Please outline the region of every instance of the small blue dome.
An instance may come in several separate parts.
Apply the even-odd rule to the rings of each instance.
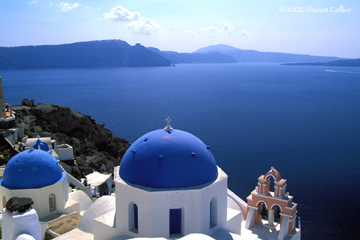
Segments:
[[[15,156],[7,163],[2,180],[0,180],[0,185],[1,185],[9,189],[27,189],[40,188],[51,185],[57,182],[62,180],[66,175],[66,173],[62,172],[60,165],[54,157],[48,153],[42,150],[34,149],[36,150],[27,150],[20,153]]]
[[[218,175],[217,166],[215,160],[210,151],[210,148],[205,145],[200,139],[189,133],[178,130],[167,131],[160,129],[148,133],[136,140],[127,151],[121,161],[119,173],[122,179],[130,183],[143,186],[157,188],[182,188],[200,185],[215,181]]]
[[[47,144],[43,142],[39,139],[33,144],[33,148],[36,149],[40,149],[47,152],[50,150]]]

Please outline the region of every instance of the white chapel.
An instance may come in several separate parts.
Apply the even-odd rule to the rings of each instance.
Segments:
[[[205,145],[201,140],[189,133],[173,129],[168,125],[165,129],[161,129],[150,132],[136,140],[126,152],[120,164],[119,175],[115,180],[116,188],[116,210],[114,223],[109,225],[100,221],[94,223],[94,239],[113,239],[119,236],[176,238],[194,233],[202,233],[206,235],[210,235],[217,231],[222,230],[240,234],[241,222],[241,211],[233,209],[227,207],[228,196],[227,191],[227,175],[217,166],[214,158],[210,151],[210,147]]]

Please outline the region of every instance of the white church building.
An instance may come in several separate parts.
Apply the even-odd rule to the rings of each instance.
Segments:
[[[187,132],[172,129],[168,126],[165,130],[161,129],[146,134],[134,142],[125,154],[120,164],[119,177],[115,179],[116,189],[116,205],[115,222],[111,225],[104,223],[99,220],[94,223],[94,239],[113,239],[119,236],[176,238],[194,233],[202,233],[206,235],[211,235],[217,231],[224,230],[234,233],[240,234],[241,224],[241,211],[227,208],[227,175],[217,166],[214,158],[210,151],[210,147],[206,146],[200,139]]]
[[[50,154],[42,150],[37,149],[27,150],[18,154],[11,159],[6,166],[4,173],[3,179],[0,180],[0,192],[1,194],[0,205],[4,207],[7,201],[12,197],[30,197],[34,202],[33,208],[37,211],[39,218],[43,218],[49,216],[53,211],[67,212],[71,212],[75,209],[67,209],[66,204],[68,197],[68,187],[67,174],[63,172],[58,161]]]
[[[83,215],[76,228],[55,238],[59,240],[66,239],[113,240],[158,238],[156,239],[238,239],[300,239],[298,228],[290,234],[278,236],[280,224],[277,229],[275,225],[270,228],[264,227],[261,222],[250,229],[245,228],[245,221],[248,209],[248,205],[228,189],[228,176],[216,163],[209,146],[205,145],[199,138],[185,131],[171,129],[169,117],[166,128],[150,132],[137,139],[129,148],[123,157],[119,167],[114,171],[115,195],[102,197],[92,204]],[[34,208],[38,213],[39,217],[48,215],[54,207],[68,212],[66,207],[67,195],[67,184],[63,172],[59,171],[59,164],[45,156],[46,152],[39,150],[26,151],[19,157],[15,156],[6,167],[4,177],[0,184],[0,193],[3,197],[2,204],[12,196],[22,196],[31,197],[35,203]],[[42,177],[38,171],[50,172]],[[35,165],[33,161],[40,161]],[[287,229],[289,226],[281,226]]]

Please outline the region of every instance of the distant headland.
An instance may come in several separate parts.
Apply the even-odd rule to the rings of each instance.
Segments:
[[[282,65],[292,65],[311,66],[331,66],[350,67],[360,67],[360,58],[358,59],[340,60],[336,61],[324,62],[316,62],[308,63],[310,62],[300,63],[286,63]]]
[[[0,69],[20,69],[43,68],[82,68],[105,67],[143,67],[166,66],[170,66],[170,61],[139,44],[132,46],[125,41],[117,40],[106,40],[104,41],[99,41],[81,42],[69,44],[57,45],[26,46],[16,47],[0,47]]]
[[[295,63],[339,61],[344,60],[337,57],[312,56],[310,55],[269,52],[262,52],[254,50],[245,50],[226,45],[220,44],[201,48],[192,53],[180,53],[173,51],[162,51],[156,48],[143,46],[139,43],[133,46],[122,40],[103,40],[99,41],[80,42],[68,44],[54,45],[25,46],[13,47],[0,47],[0,69],[24,69],[47,68],[86,68],[109,67],[146,67],[169,66],[174,64],[189,63],[225,63],[248,62],[276,62],[280,63],[289,62]]]

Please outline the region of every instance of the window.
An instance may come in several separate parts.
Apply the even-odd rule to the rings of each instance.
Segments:
[[[53,211],[57,210],[56,209],[56,201],[55,194],[50,194],[49,197],[49,204],[50,212]]]
[[[2,199],[3,204],[3,208],[7,207],[6,206],[6,197],[4,195]]]
[[[215,198],[213,198],[210,203],[210,228],[214,228],[217,224],[217,199]]]
[[[128,209],[129,227],[129,231],[136,233],[138,233],[138,208],[136,204],[132,202],[129,205]]]

